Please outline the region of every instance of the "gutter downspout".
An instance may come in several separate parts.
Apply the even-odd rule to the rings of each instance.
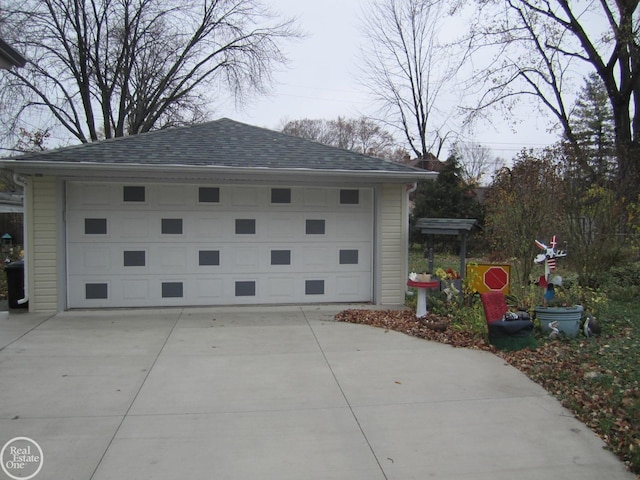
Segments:
[[[25,219],[26,213],[24,206],[26,200],[27,180],[23,177],[15,173],[14,172],[13,177],[14,182],[22,187],[23,193],[23,229],[24,271],[24,280],[23,284],[24,298],[16,300],[18,304],[22,305],[28,302],[29,298],[28,291],[28,257],[27,232]]]
[[[410,231],[409,216],[410,218],[410,195],[417,190],[418,186],[418,182],[414,182],[413,184],[407,184],[406,188],[407,202],[407,216],[406,220],[407,224],[407,243],[406,247],[407,255],[405,271],[405,277],[408,278],[409,270],[409,257],[410,241],[411,243],[410,236],[411,232]],[[408,294],[410,293],[409,287],[405,285],[405,293]]]

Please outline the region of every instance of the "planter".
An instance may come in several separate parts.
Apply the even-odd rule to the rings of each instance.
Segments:
[[[535,316],[540,322],[543,331],[553,331],[549,325],[553,322],[558,322],[558,329],[568,337],[575,338],[578,332],[583,312],[583,306],[579,305],[571,307],[551,307],[537,306],[534,308]]]

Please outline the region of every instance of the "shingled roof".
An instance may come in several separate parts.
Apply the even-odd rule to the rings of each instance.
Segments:
[[[226,118],[191,126],[166,129],[152,132],[13,157],[2,162],[5,167],[18,166],[27,167],[36,165],[53,167],[64,164],[68,167],[85,168],[90,165],[137,168],[152,167],[203,167],[230,170],[240,169],[297,171],[301,170],[321,172],[370,173],[393,176],[423,178],[425,172],[405,165],[322,144],[297,137],[242,123]]]

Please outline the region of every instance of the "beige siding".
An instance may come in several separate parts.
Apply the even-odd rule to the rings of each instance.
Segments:
[[[382,189],[381,207],[380,248],[380,279],[381,283],[379,304],[404,304],[407,256],[407,214],[405,185],[384,185]]]
[[[54,178],[46,177],[30,179],[27,189],[27,200],[25,221],[27,225],[27,252],[29,299],[29,310],[35,312],[54,312],[58,310],[57,262],[57,227],[56,223],[57,215],[57,183]]]

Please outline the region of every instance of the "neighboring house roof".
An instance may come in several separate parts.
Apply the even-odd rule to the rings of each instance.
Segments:
[[[22,193],[14,192],[0,192],[0,213],[23,213],[23,197]]]
[[[171,171],[183,176],[188,172],[201,174],[240,173],[254,173],[288,175],[314,172],[319,175],[337,175],[361,178],[381,177],[403,181],[412,181],[434,175],[406,165],[337,148],[289,135],[223,118],[216,121],[185,127],[172,128],[47,151],[26,154],[21,156],[5,159],[1,162],[3,166],[19,173],[63,174],[68,176],[103,172],[166,172]]]
[[[434,154],[428,153],[426,158],[418,158],[412,159],[408,156],[403,160],[403,164],[416,168],[428,171],[438,172],[442,171],[445,162],[441,162]]]
[[[14,67],[22,67],[26,64],[26,60],[23,56],[1,39],[0,40],[0,68],[7,69]]]

